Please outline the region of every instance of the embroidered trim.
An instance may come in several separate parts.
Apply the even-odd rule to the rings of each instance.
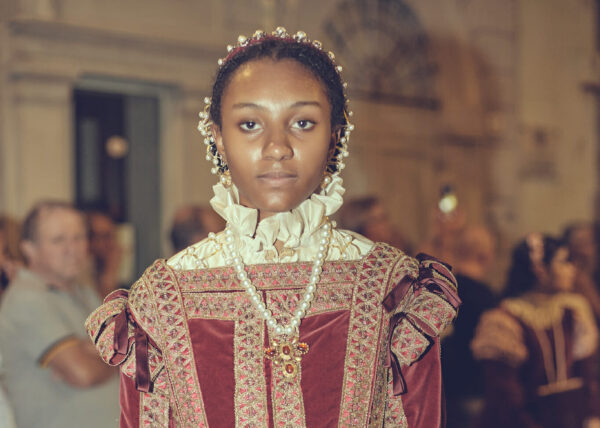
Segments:
[[[449,303],[441,297],[434,293],[424,290],[412,300],[408,309],[406,312],[414,317],[431,329],[435,336],[439,336],[444,331],[447,326],[451,324],[456,314],[456,309]]]
[[[167,373],[163,372],[154,382],[153,393],[148,393],[140,392],[140,428],[152,427],[153,428],[169,428],[170,392]]]
[[[159,260],[147,270],[144,276],[154,285],[153,294],[144,302],[152,302],[152,307],[156,308],[152,315],[144,314],[145,319],[151,318],[156,313],[156,327],[150,326],[154,331],[148,334],[160,333],[159,343],[163,352],[165,366],[168,372],[176,411],[179,423],[187,426],[208,427],[206,416],[195,365],[188,324],[183,304],[183,300],[173,272],[164,261]]]
[[[117,315],[125,309],[127,301],[127,297],[123,297],[112,300],[106,302],[91,313],[85,321],[85,327],[92,341],[96,343],[98,339],[98,335],[102,332],[103,327],[109,323],[113,317]]]
[[[430,342],[426,336],[425,336],[406,319],[404,319],[395,327],[392,337],[392,342],[391,346],[392,350],[398,359],[402,367],[409,366],[420,358],[430,346]]]
[[[367,425],[371,409],[371,400],[373,395],[376,366],[379,359],[378,352],[383,352],[379,345],[383,342],[384,309],[381,302],[387,290],[390,271],[395,264],[399,256],[398,251],[386,245],[382,245],[375,251],[370,253],[361,263],[361,270],[355,283],[346,351],[344,380],[339,420],[339,426],[352,427]]]
[[[271,369],[272,387],[271,396],[273,411],[274,426],[287,428],[306,427],[305,415],[305,411],[301,386],[301,379],[302,371],[300,362],[297,367],[298,373],[292,378],[288,378],[284,376],[282,370],[275,368],[271,365]],[[280,324],[284,325],[288,323],[291,315],[299,303],[301,288],[296,290],[273,292],[267,293],[267,306],[272,312]],[[319,302],[323,302],[322,296],[323,289],[318,287],[313,305]],[[273,334],[272,329],[269,329],[269,336]]]
[[[148,347],[148,360],[150,371],[150,380],[154,383],[164,367],[160,351],[150,344]],[[136,373],[136,362],[135,353],[130,350],[126,359],[121,364],[121,372],[130,378],[134,378]],[[135,342],[133,347],[135,346]]]
[[[408,428],[408,424],[403,407],[401,396],[394,396],[393,387],[393,379],[390,374],[387,384],[387,395],[385,404],[384,421],[384,428]]]
[[[248,274],[251,281],[259,289],[278,289],[284,287],[297,287],[307,284],[313,264],[304,262],[291,263],[248,265]],[[183,293],[206,291],[242,290],[233,268],[229,267],[207,269],[183,271],[176,271],[177,278]],[[320,284],[341,283],[351,281],[356,275],[356,263],[346,262],[324,262]]]
[[[234,406],[236,427],[260,427],[268,425],[267,391],[263,364],[264,324],[246,294],[240,294],[222,293],[230,295],[229,299],[223,295],[223,300],[228,300],[229,307],[236,306],[235,311],[241,316],[232,318],[236,321],[234,339],[234,357],[235,385]]]
[[[388,425],[384,425],[386,409],[388,405],[388,399],[393,398],[391,394],[388,394],[388,376],[389,369],[384,366],[386,354],[385,352],[379,352],[379,360],[377,364],[376,376],[374,384],[373,396],[369,424],[369,428],[380,428]],[[384,321],[384,328],[383,337],[388,337],[389,322]],[[396,398],[400,405],[400,410],[402,410],[402,406],[400,398]]]

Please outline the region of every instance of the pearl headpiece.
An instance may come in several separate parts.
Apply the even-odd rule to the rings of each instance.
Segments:
[[[279,39],[293,43],[302,43],[311,45],[318,50],[322,50],[322,43],[317,40],[310,41],[304,31],[299,31],[291,36],[284,27],[278,27],[270,34],[258,29],[250,38],[240,34],[235,45],[227,45],[228,56],[217,61],[219,68],[223,67],[230,59],[249,46],[271,39]],[[206,159],[213,164],[211,172],[220,176],[221,183],[228,187],[231,183],[231,179],[228,166],[219,153],[213,138],[211,129],[213,122],[210,116],[211,98],[204,97],[205,109],[199,113],[200,120],[197,128],[203,136],[207,150]],[[326,174],[323,185],[329,184],[332,175],[339,174],[345,167],[344,159],[349,155],[348,144],[350,134],[354,129],[354,125],[350,123],[350,118],[353,114],[348,108],[348,97],[344,94],[345,101],[344,112],[346,122],[338,140],[334,154],[326,166]],[[342,66],[335,64],[335,55],[329,51],[327,55],[334,66],[343,83],[344,91],[348,85],[341,78]]]

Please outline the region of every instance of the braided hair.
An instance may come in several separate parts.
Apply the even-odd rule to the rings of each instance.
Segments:
[[[223,94],[236,70],[245,63],[266,58],[277,61],[285,59],[293,59],[312,73],[323,85],[331,107],[331,121],[332,131],[341,129],[341,137],[344,136],[344,126],[348,124],[343,82],[332,61],[326,53],[309,43],[299,43],[291,39],[284,39],[277,37],[265,37],[264,39],[233,52],[227,59],[217,72],[213,86],[210,113],[210,118],[217,126],[221,127],[221,103]]]
[[[535,272],[531,255],[532,251],[531,245],[526,238],[518,244],[514,249],[512,255],[512,260],[503,297],[517,297],[526,293],[534,289],[538,280]],[[545,235],[541,239],[543,251],[541,255],[540,261],[544,267],[549,267],[557,251],[565,245],[561,240]]]

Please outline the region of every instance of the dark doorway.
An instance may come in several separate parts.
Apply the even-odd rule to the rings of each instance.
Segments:
[[[76,89],[74,93],[75,129],[75,164],[76,177],[75,192],[77,205],[82,208],[103,211],[117,222],[133,231],[133,258],[132,275],[140,275],[144,268],[160,256],[160,205],[159,118],[159,101],[157,97]]]

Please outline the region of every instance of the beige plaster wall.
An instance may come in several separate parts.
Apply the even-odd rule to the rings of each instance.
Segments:
[[[370,193],[381,195],[398,225],[416,242],[426,234],[429,214],[441,183],[454,182],[470,221],[488,223],[498,230],[505,250],[524,233],[533,229],[555,231],[572,218],[591,219],[597,187],[597,137],[592,96],[580,90],[582,81],[598,81],[598,69],[593,52],[592,1],[544,0],[405,0],[417,14],[430,39],[432,59],[439,65],[435,86],[443,107],[434,111],[353,99],[356,128],[351,141],[351,156],[344,174],[349,196]],[[73,178],[70,90],[91,83],[114,89],[154,91],[160,95],[162,106],[162,164],[163,224],[165,231],[175,208],[183,203],[208,201],[213,178],[209,173],[196,123],[218,59],[239,33],[251,34],[257,27],[270,28],[280,23],[290,30],[302,29],[330,47],[322,23],[335,14],[338,1],[225,0],[221,1],[166,0],[5,0],[0,3],[0,210],[21,216],[39,196],[73,197]],[[548,142],[544,149],[533,143],[542,130]],[[544,165],[530,165],[541,156]]]
[[[521,217],[518,224],[520,232],[524,233],[532,229],[557,233],[565,224],[574,220],[589,220],[594,218],[594,202],[598,189],[598,145],[597,114],[593,96],[581,89],[585,81],[598,82],[600,74],[596,63],[593,2],[553,0],[522,0],[519,4],[519,73],[518,90],[519,112],[519,150],[518,154],[520,185],[518,189]],[[541,157],[547,161],[549,172],[529,175],[532,159]],[[536,132],[546,134],[546,142],[536,144]]]

